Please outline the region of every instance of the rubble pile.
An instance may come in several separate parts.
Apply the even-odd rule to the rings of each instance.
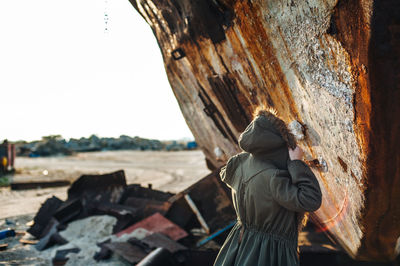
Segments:
[[[120,171],[102,175],[83,175],[68,187],[68,198],[64,201],[54,196],[45,201],[29,225],[28,234],[21,232],[22,238],[9,237],[16,234],[11,230],[0,231],[6,237],[14,239],[3,243],[10,243],[10,251],[0,254],[0,258],[23,257],[24,261],[31,260],[42,261],[45,266],[51,262],[55,265],[146,265],[181,266],[212,265],[221,246],[230,230],[237,221],[229,189],[220,180],[218,170],[203,178],[186,189],[176,194],[154,190],[150,183],[147,188],[137,184],[127,184],[124,171]],[[299,245],[303,260],[311,259],[316,254],[327,254],[326,259],[331,260],[341,250],[326,237],[323,231],[318,231],[311,224],[300,234]],[[18,250],[15,241],[19,242],[24,247]],[[27,249],[25,245],[31,245],[31,249]],[[7,250],[7,245],[0,248]]]
[[[216,172],[209,175],[178,194],[174,194],[151,189],[151,185],[144,187],[137,184],[127,185],[123,170],[103,175],[83,175],[70,186],[67,200],[63,201],[54,196],[45,201],[34,218],[33,224],[27,231],[38,241],[34,248],[51,257],[54,265],[94,263],[110,263],[114,265],[127,263],[141,265],[211,265],[229,230],[233,225],[236,218],[230,197],[230,193],[220,180]]]
[[[84,138],[76,139],[72,138],[67,141],[59,135],[45,136],[39,141],[35,141],[27,143],[23,142],[17,143],[17,156],[26,156],[33,157],[59,155],[70,155],[75,152],[85,152],[109,150],[156,150],[179,151],[197,148],[196,142],[190,141],[189,142],[183,141],[180,142],[176,141],[162,141],[137,137],[133,137],[122,135],[118,138],[101,138],[95,135],[93,135],[88,138]]]

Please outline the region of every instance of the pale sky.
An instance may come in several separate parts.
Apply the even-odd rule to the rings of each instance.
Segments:
[[[29,140],[40,139],[43,135],[60,134],[66,138],[87,136],[94,134],[104,137],[116,137],[122,134],[149,138],[166,139],[192,138],[167,79],[161,55],[155,38],[150,28],[131,5],[128,0],[0,0],[0,108],[1,112],[0,139],[18,140],[22,139]]]

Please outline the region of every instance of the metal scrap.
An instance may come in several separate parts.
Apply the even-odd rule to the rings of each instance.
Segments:
[[[134,264],[137,263],[143,259],[147,254],[143,249],[135,245],[125,242],[111,242],[113,243],[108,243],[104,244],[104,246],[113,252],[119,255],[129,262]]]
[[[169,237],[174,240],[178,240],[188,236],[188,233],[178,226],[160,214],[156,212],[155,214],[129,227],[123,231],[118,233],[117,236],[120,236],[124,234],[129,233],[133,231],[138,228],[143,228],[149,231],[156,233],[156,232],[165,234]]]
[[[169,238],[165,235],[160,233],[154,233],[152,234],[147,236],[143,239],[139,241],[143,243],[148,247],[151,249],[153,249],[161,247],[167,250],[172,253],[187,249],[186,247],[173,240]],[[131,243],[132,243],[133,238],[127,241]]]
[[[16,235],[15,230],[11,229],[7,229],[5,230],[1,230],[0,233],[0,240],[8,237],[14,237]]]
[[[61,205],[54,214],[53,217],[58,221],[63,224],[68,222],[77,218],[83,209],[82,203],[80,199],[76,198],[63,203]]]
[[[54,196],[53,197],[46,200],[42,205],[38,212],[34,218],[34,223],[27,231],[31,234],[37,238],[41,238],[43,236],[43,232],[47,226],[52,217],[59,207],[62,205],[63,201],[58,198]]]
[[[52,261],[53,265],[65,265],[66,263],[69,259],[67,256],[69,253],[79,253],[81,250],[78,248],[70,248],[72,249],[57,250],[56,254]]]
[[[120,170],[112,173],[100,175],[82,175],[79,179],[74,182],[68,190],[68,200],[79,198],[83,198],[90,201],[103,202],[118,203],[126,186],[127,186],[126,181],[124,170]]]
[[[58,228],[57,228],[59,224],[55,219],[52,219],[51,223],[49,223],[48,228],[46,233],[35,246],[37,250],[41,251],[46,249],[56,244],[61,245],[68,243],[68,241],[61,236],[58,232]]]
[[[227,226],[231,221],[236,219],[236,213],[234,211],[230,193],[227,187],[223,184],[218,175],[219,171],[218,170],[205,177],[188,188],[169,199],[171,206],[166,215],[166,217],[183,228],[188,231],[199,226],[208,227],[210,232],[215,232]],[[187,199],[193,202],[195,209],[190,206]],[[200,222],[199,216],[203,219],[204,223]]]
[[[6,250],[8,248],[8,244],[6,243],[4,244],[0,244],[0,251]]]

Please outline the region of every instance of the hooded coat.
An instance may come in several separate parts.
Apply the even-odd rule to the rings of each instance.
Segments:
[[[237,215],[237,222],[229,234],[216,259],[214,266],[248,266],[263,265],[280,266],[299,265],[297,253],[298,235],[298,217],[305,212],[311,212],[317,210],[321,204],[321,193],[318,181],[310,169],[302,160],[290,160],[288,152],[288,132],[282,120],[278,119],[270,113],[265,112],[257,116],[248,126],[239,138],[239,144],[244,152],[230,158],[227,164],[220,172],[221,179],[231,188],[234,207]]]

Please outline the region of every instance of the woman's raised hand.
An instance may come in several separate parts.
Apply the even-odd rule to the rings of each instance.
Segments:
[[[304,154],[302,149],[298,146],[295,146],[297,147],[293,150],[290,148],[288,148],[289,154],[290,159],[293,160],[302,160],[303,156],[303,154]]]

